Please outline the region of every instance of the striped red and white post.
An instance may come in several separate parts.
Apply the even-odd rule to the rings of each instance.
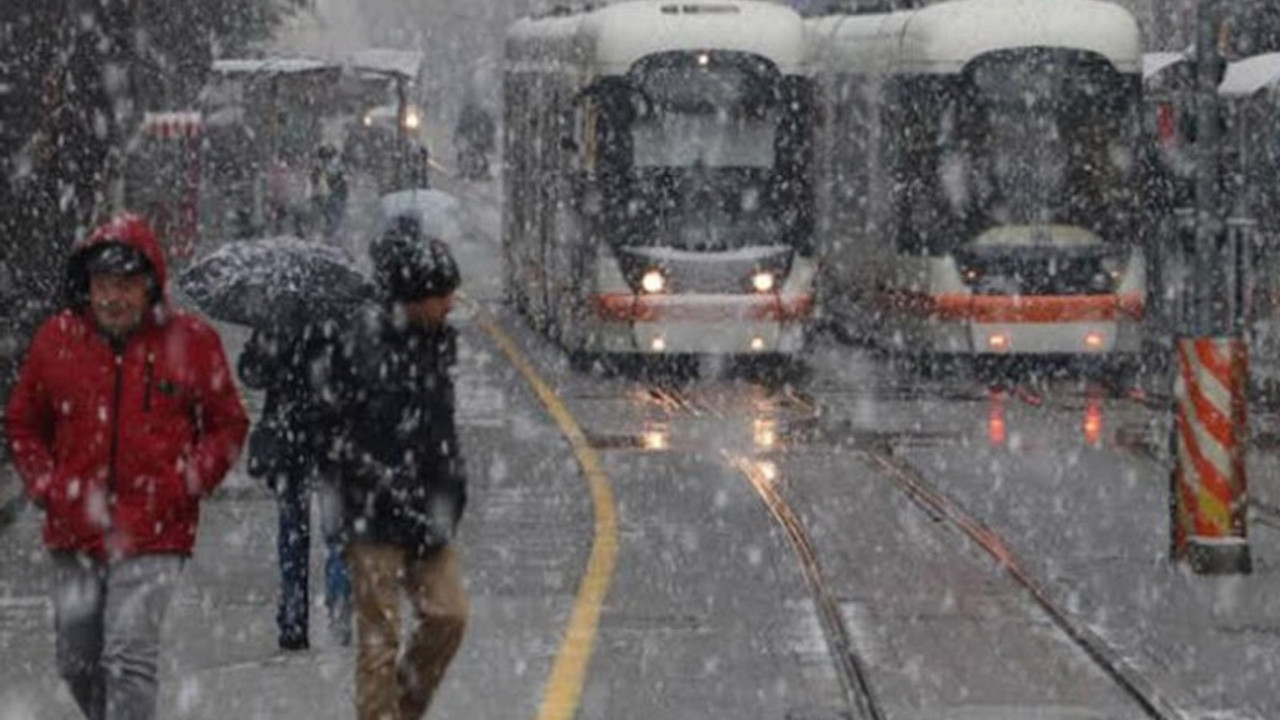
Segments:
[[[1247,534],[1247,487],[1245,465],[1247,422],[1247,348],[1241,338],[1186,338],[1177,340],[1177,375],[1175,381],[1175,436],[1173,545],[1175,558],[1187,561],[1197,573],[1248,573],[1253,568]]]

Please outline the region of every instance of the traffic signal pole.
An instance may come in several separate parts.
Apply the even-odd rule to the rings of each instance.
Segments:
[[[1223,24],[1222,0],[1200,0],[1198,11],[1197,38],[1197,140],[1196,235],[1189,287],[1184,288],[1190,308],[1174,344],[1175,417],[1173,427],[1174,467],[1171,485],[1173,517],[1172,543],[1174,559],[1186,561],[1194,572],[1205,574],[1251,573],[1252,564],[1247,532],[1247,492],[1245,457],[1248,434],[1247,410],[1248,384],[1245,309],[1240,290],[1244,284],[1242,254],[1246,249],[1246,224],[1225,222],[1222,192],[1220,101],[1218,90],[1225,66],[1219,38]]]

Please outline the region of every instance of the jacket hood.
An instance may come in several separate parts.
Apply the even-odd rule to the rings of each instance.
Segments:
[[[84,307],[88,301],[89,275],[86,262],[89,251],[104,244],[117,243],[137,250],[148,260],[155,285],[153,304],[159,305],[164,302],[167,273],[164,257],[157,235],[151,226],[139,215],[132,213],[124,213],[101,225],[88,235],[75,243],[67,265],[65,295],[66,305],[76,309]]]

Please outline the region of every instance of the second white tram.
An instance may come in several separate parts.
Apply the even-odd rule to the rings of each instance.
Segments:
[[[506,46],[503,240],[507,291],[538,328],[548,332],[579,358],[602,354],[676,354],[791,355],[800,350],[813,309],[814,193],[812,183],[812,82],[805,74],[804,20],[786,6],[751,0],[639,1],[520,20],[509,29]]]
[[[1093,0],[956,0],[913,11],[825,17],[808,22],[824,121],[818,147],[824,307],[844,329],[909,354],[1098,356],[1127,361],[1140,351],[1146,284],[1141,223],[1141,53],[1138,27],[1131,14],[1114,4]]]

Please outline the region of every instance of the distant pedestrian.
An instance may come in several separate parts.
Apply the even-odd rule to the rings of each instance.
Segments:
[[[453,136],[456,153],[457,170],[462,177],[469,179],[482,179],[489,175],[489,155],[494,149],[496,130],[492,115],[476,100],[468,100],[463,106],[456,123]]]
[[[85,717],[91,720],[148,720],[156,716],[161,627],[183,564],[193,549],[200,500],[219,484],[239,454],[248,423],[218,334],[202,320],[169,307],[164,298],[166,267],[152,228],[138,216],[125,214],[103,225],[75,246],[66,271],[68,307],[42,324],[32,341],[6,411],[7,442],[31,502],[45,511],[44,537],[55,567],[54,606],[57,666]]]
[[[409,153],[408,160],[408,168],[407,187],[411,189],[430,189],[430,183],[429,177],[431,160],[429,149],[423,144],[412,148]]]
[[[416,720],[424,715],[445,672],[460,646],[467,620],[468,601],[460,576],[460,562],[452,541],[466,501],[466,479],[456,431],[452,370],[456,355],[456,332],[446,321],[461,275],[445,243],[424,237],[415,219],[399,218],[369,249],[384,302],[365,311],[348,334],[336,376],[346,425],[344,436],[343,506],[350,539],[347,557],[353,575],[357,621],[356,703],[358,720]],[[400,615],[401,589],[405,592],[418,622],[402,648]]]
[[[309,649],[309,581],[312,490],[317,493],[326,552],[324,592],[330,635],[341,644],[351,643],[351,586],[343,559],[342,523],[334,465],[328,460],[339,424],[324,396],[326,378],[337,343],[337,321],[298,322],[296,326],[254,330],[239,359],[238,370],[244,385],[266,391],[264,409],[253,437],[268,437],[270,447],[259,447],[250,439],[250,473],[264,476],[277,499],[279,514],[277,545],[281,582],[277,613],[278,645],[283,650]]]
[[[318,149],[309,179],[309,193],[314,217],[318,220],[321,232],[326,235],[332,235],[341,224],[344,217],[349,193],[344,164],[335,147],[325,144]]]
[[[307,183],[309,174],[304,160],[292,158],[280,153],[268,165],[266,181],[266,198],[265,207],[268,231],[277,234],[291,234],[301,237],[305,235],[308,197]]]

